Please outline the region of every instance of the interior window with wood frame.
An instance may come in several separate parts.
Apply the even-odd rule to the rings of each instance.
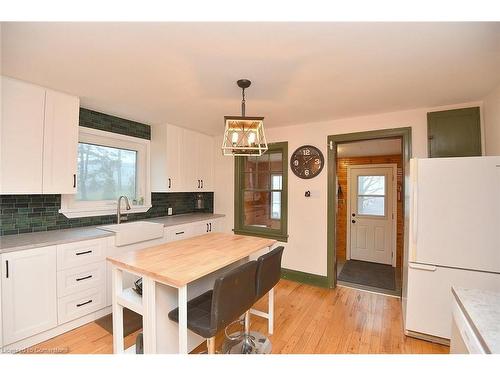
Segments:
[[[251,235],[276,239],[283,242],[287,242],[287,184],[288,162],[288,142],[283,142],[268,144],[268,150],[262,156],[245,156],[235,157],[235,215],[234,232],[238,234]]]

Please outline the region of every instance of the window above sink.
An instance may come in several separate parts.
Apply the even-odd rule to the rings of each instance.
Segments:
[[[94,216],[111,215],[115,214],[118,196],[124,195],[128,197],[132,208],[125,213],[145,212],[151,207],[150,172],[150,141],[144,139],[98,130],[80,126],[79,135],[77,179],[77,195],[62,195],[60,212],[69,218]]]

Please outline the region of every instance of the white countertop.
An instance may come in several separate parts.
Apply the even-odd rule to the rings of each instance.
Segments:
[[[481,343],[488,353],[500,354],[500,293],[491,291],[472,289],[454,288],[453,286],[452,291],[462,311],[471,325]]]
[[[3,236],[0,237],[0,253],[4,253],[46,246],[51,246],[60,244],[113,236],[114,233],[98,229],[97,226],[91,226],[59,230]],[[190,213],[184,214],[146,219],[144,221],[160,223],[166,227],[219,218],[226,216],[221,214],[201,213]]]

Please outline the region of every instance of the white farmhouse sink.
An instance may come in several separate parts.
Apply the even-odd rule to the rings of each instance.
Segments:
[[[164,233],[164,224],[142,221],[137,221],[128,223],[109,225],[97,227],[99,229],[115,233],[115,246],[123,246],[145,241],[161,238]]]

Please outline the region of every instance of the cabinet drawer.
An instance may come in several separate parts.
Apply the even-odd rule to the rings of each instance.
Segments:
[[[104,248],[101,238],[96,240],[91,240],[59,245],[57,248],[57,268],[60,270],[76,267],[102,260],[105,258],[104,252]]]
[[[105,307],[105,289],[103,286],[98,288],[94,288],[77,293],[69,295],[58,300],[58,323],[62,324],[96,311]]]
[[[104,260],[99,262],[78,267],[60,271],[57,274],[57,294],[59,298],[95,287],[104,286],[105,284],[105,264]]]
[[[181,225],[183,226],[179,226],[167,227],[165,230],[167,241],[170,242],[188,238],[193,236],[193,229],[192,225]]]

